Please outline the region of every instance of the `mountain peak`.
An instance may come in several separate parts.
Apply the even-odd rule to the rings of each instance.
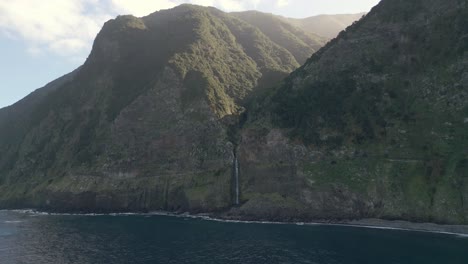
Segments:
[[[91,52],[84,65],[65,81],[48,86],[31,95],[24,104],[12,106],[8,111],[21,112],[17,119],[3,118],[6,114],[0,113],[0,129],[5,136],[0,137],[0,169],[2,181],[12,182],[31,174],[36,181],[43,181],[50,175],[61,175],[66,178],[71,175],[116,175],[119,171],[142,176],[150,174],[155,164],[160,164],[157,170],[166,173],[183,167],[201,171],[212,163],[221,169],[229,158],[232,150],[227,141],[225,117],[237,116],[244,111],[246,100],[255,91],[268,88],[300,65],[292,54],[296,39],[291,39],[288,45],[284,46],[274,41],[258,27],[216,9],[191,5],[182,5],[172,9],[159,11],[145,17],[120,16],[107,22],[96,38]],[[205,145],[212,137],[218,141],[212,147]],[[135,137],[142,138],[142,142],[135,144],[130,141]],[[179,161],[170,164],[165,162],[174,158]],[[306,45],[309,55],[315,50]],[[193,153],[178,156],[178,152]]]

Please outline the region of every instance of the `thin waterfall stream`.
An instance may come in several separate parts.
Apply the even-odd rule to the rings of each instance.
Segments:
[[[235,205],[239,205],[239,165],[236,152],[234,149],[233,154],[234,158],[233,165],[234,176],[235,192]]]

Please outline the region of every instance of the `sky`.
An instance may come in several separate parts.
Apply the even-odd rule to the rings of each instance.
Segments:
[[[367,12],[380,1],[378,0],[0,0],[0,108],[13,104],[36,89],[82,65],[90,52],[93,41],[105,21],[113,18],[118,15],[131,14],[138,16],[144,16],[158,10],[171,8],[183,3],[189,3],[207,6],[214,6],[224,11],[232,11],[255,10],[277,14],[289,17],[302,18],[320,14],[337,14]]]

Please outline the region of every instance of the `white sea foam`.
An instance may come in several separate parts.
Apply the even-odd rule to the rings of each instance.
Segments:
[[[327,223],[316,223],[316,225],[335,226],[351,227],[360,228],[372,229],[401,231],[416,232],[431,233],[449,235],[453,235],[461,237],[465,237],[468,238],[468,234],[452,232],[423,229],[413,228],[406,228],[382,226],[366,225],[353,224],[349,224]]]
[[[4,223],[16,224],[17,223],[21,223],[24,221],[17,220],[15,221],[4,221]]]

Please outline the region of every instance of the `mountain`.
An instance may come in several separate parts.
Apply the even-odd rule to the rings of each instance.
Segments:
[[[342,33],[309,59],[303,66],[294,72],[279,85],[249,107],[248,119],[241,132],[238,155],[241,166],[242,206],[236,210],[236,214],[257,219],[267,218],[290,219],[344,219],[377,218],[457,224],[468,224],[468,7],[467,1],[451,0],[383,0],[369,14]]]
[[[215,9],[184,5],[140,18],[123,16],[107,22],[96,39],[92,51],[85,64],[74,72],[47,85],[11,107],[0,110],[0,208],[28,207],[60,211],[135,211],[164,210],[182,212],[215,212],[226,218],[288,221],[333,220],[371,218],[394,219],[455,224],[468,224],[468,14],[466,0],[382,0],[373,10],[315,53],[297,70],[302,57],[316,49],[308,41],[312,35],[268,15],[227,14]],[[257,20],[259,16],[266,16],[275,27],[269,27]]]
[[[326,39],[313,33],[309,33],[308,31],[301,29],[282,19],[282,17],[271,14],[262,13],[257,11],[248,11],[244,12],[230,13],[234,16],[258,28],[275,43],[288,49],[298,62],[302,65],[310,56],[312,54],[324,45],[327,41]]]
[[[336,37],[340,32],[344,30],[349,26],[363,17],[367,13],[359,13],[355,14],[347,14],[325,15],[319,15],[301,19],[289,18],[282,18],[287,22],[307,32],[324,37],[328,39],[332,39]]]
[[[300,65],[294,55],[297,50],[290,47],[303,47],[305,51],[301,60],[312,54],[320,44],[312,41],[305,43],[298,38],[276,43],[271,38],[275,35],[274,31],[265,32],[260,28],[216,9],[189,5],[182,5],[172,9],[156,12],[146,17],[120,16],[106,23],[96,38],[90,55],[82,67],[38,90],[14,105],[0,110],[0,206],[5,207],[35,207],[56,210],[86,211],[171,210],[211,211],[229,207],[232,203],[231,169],[234,153],[234,144],[230,130],[242,112],[253,91],[260,91],[281,80]]]

